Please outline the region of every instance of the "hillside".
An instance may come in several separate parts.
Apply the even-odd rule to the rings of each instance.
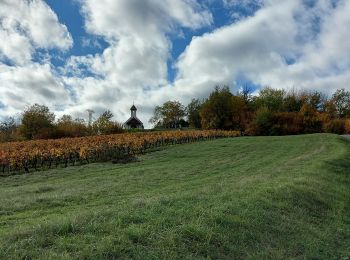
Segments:
[[[318,134],[314,135],[279,137],[253,137],[225,139],[173,146],[141,156],[138,162],[123,165],[107,163],[102,163],[0,178],[0,259],[29,257],[46,259],[50,257],[69,258],[171,258],[313,258],[324,259],[350,257],[350,143],[336,135]]]

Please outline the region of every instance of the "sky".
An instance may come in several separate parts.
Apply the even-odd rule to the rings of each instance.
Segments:
[[[108,108],[114,115],[114,119],[120,122],[126,121],[130,115],[130,108],[133,103],[138,107],[138,117],[147,125],[155,106],[169,100],[177,100],[187,105],[192,98],[204,99],[218,85],[227,85],[234,93],[244,85],[249,85],[256,91],[265,86],[276,88],[318,90],[330,95],[337,89],[344,88],[350,91],[350,0],[139,0],[0,0],[0,120],[10,116],[19,116],[24,109],[35,103],[46,105],[59,117],[66,113],[87,120],[87,108],[95,111],[95,118]]]

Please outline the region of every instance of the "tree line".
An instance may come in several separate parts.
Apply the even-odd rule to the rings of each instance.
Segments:
[[[318,91],[304,91],[276,89],[268,87],[261,89],[257,95],[253,95],[248,86],[233,94],[227,86],[217,86],[206,99],[201,100],[194,98],[186,107],[180,101],[169,101],[155,107],[153,115],[149,121],[157,129],[184,128],[207,129],[236,130],[245,135],[286,135],[329,132],[339,134],[350,133],[350,91],[339,89],[329,97]],[[0,142],[70,137],[77,137],[93,135],[100,135],[120,133],[124,131],[121,123],[112,120],[113,114],[108,109],[104,112],[90,125],[82,119],[75,119],[69,115],[64,115],[56,120],[56,116],[46,106],[35,104],[22,111],[20,123],[16,123],[15,118],[10,117],[0,122]]]
[[[193,128],[206,129],[240,130],[242,134],[251,135],[288,135],[326,132],[339,134],[350,133],[350,91],[343,89],[338,89],[330,98],[318,91],[304,91],[276,89],[269,87],[262,88],[257,95],[253,95],[251,90],[248,86],[233,95],[228,86],[221,87],[217,86],[205,100],[193,99],[186,107],[177,101],[167,101],[162,105],[155,108],[154,115],[149,122],[160,128],[172,128],[185,127],[189,126]]]
[[[78,137],[94,135],[114,134],[124,132],[121,124],[112,120],[113,114],[108,109],[104,112],[90,125],[80,118],[73,119],[73,117],[69,115],[64,115],[56,120],[55,121],[56,116],[44,105],[35,104],[22,111],[20,123],[16,123],[15,117],[9,117],[0,123],[0,142],[31,140],[42,139],[52,139],[68,137]]]

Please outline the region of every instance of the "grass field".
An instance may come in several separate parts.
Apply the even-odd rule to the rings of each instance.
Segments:
[[[335,135],[316,135],[281,137],[254,137],[226,139],[174,146],[142,156],[139,162],[122,165],[108,163],[88,165],[15,176],[0,179],[0,259],[25,258],[135,258],[140,259],[189,258],[284,259],[288,258],[345,259],[350,256],[350,143]]]

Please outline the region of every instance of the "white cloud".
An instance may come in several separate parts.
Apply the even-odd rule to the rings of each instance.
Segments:
[[[350,77],[350,55],[348,51],[350,48],[350,38],[345,29],[350,26],[350,20],[348,15],[350,11],[350,1],[339,1],[335,9],[331,1],[322,0],[324,1],[318,1],[316,5],[311,9],[304,10],[304,19],[302,19],[305,31],[303,35],[308,35],[308,41],[300,47],[299,56],[295,63],[289,66],[285,65],[268,73],[260,75],[260,82],[274,86],[288,87],[295,86],[301,88],[315,89],[329,94],[340,88],[350,88],[347,84],[347,81]],[[319,30],[316,34],[312,36],[312,21],[314,26],[319,26]]]
[[[171,45],[166,34],[173,28],[192,24],[193,28],[207,24],[211,17],[202,12],[203,17],[197,25],[193,25],[193,21],[181,21],[173,17],[183,17],[170,14],[158,14],[162,5],[153,6],[154,1],[145,1],[142,8],[134,1],[122,1],[110,3],[108,11],[103,8],[109,1],[102,1],[100,5],[91,0],[84,10],[89,6],[95,8],[87,14],[87,27],[90,32],[106,37],[111,44],[100,56],[72,59],[74,66],[78,67],[82,65],[103,78],[97,79],[80,79],[70,78],[69,84],[80,86],[79,103],[103,110],[104,106],[112,109],[119,118],[125,119],[128,115],[128,108],[133,100],[138,104],[142,104],[142,119],[147,121],[151,114],[153,106],[169,99],[177,99],[185,103],[193,97],[206,97],[215,84],[228,84],[232,86],[237,78],[242,75],[257,84],[281,88],[296,87],[322,90],[327,93],[344,86],[350,75],[347,70],[347,64],[343,65],[344,73],[338,74],[332,69],[348,60],[346,55],[342,59],[342,53],[349,49],[343,29],[334,30],[334,26],[344,28],[343,24],[347,24],[347,2],[339,3],[335,10],[329,0],[321,0],[310,6],[302,1],[283,1],[269,0],[252,2],[263,5],[254,15],[200,36],[194,37],[176,63],[177,75],[175,81],[171,83],[167,81],[167,61]],[[341,40],[342,44],[335,45],[333,39]],[[293,60],[295,64],[288,64],[286,60]],[[237,4],[234,0],[226,5]],[[336,57],[334,46],[338,46]],[[253,1],[245,1],[247,5]],[[199,8],[195,4],[192,8]]]
[[[167,33],[177,33],[179,27],[186,27],[194,29],[208,25],[212,22],[211,14],[207,11],[202,9],[196,1],[190,0],[169,0],[163,1],[147,0],[143,1],[131,0],[122,0],[118,1],[110,0],[88,0],[81,3],[83,11],[86,18],[86,27],[88,31],[94,34],[102,36],[110,43],[109,47],[105,49],[102,55],[96,55],[93,59],[91,68],[93,72],[104,76],[113,82],[121,88],[155,87],[166,83],[167,73],[167,60],[170,54],[171,43],[166,36]]]
[[[69,96],[62,81],[56,76],[50,62],[50,58],[47,52],[37,53],[38,49],[44,50],[56,48],[60,50],[68,50],[73,44],[72,39],[65,25],[60,24],[56,15],[43,0],[0,0],[0,6],[0,102],[6,107],[0,108],[0,118],[14,114],[23,110],[26,106],[36,103],[44,104],[56,110],[63,105],[69,104]],[[32,58],[35,53],[40,58],[40,62],[34,62]]]
[[[148,113],[143,113],[142,119],[147,122],[153,108],[157,101],[153,99],[156,95],[150,96],[150,93],[158,92],[161,88],[168,85],[167,77],[168,69],[167,62],[169,58],[172,44],[167,36],[171,34],[176,36],[181,34],[181,28],[185,27],[193,30],[212,24],[212,15],[194,0],[168,0],[164,1],[148,0],[143,1],[131,0],[122,0],[118,1],[110,0],[87,0],[81,2],[83,13],[86,20],[86,31],[102,37],[110,44],[101,54],[82,57],[71,57],[67,64],[65,71],[75,75],[65,77],[65,82],[73,87],[77,97],[77,106],[70,111],[77,114],[89,108],[100,112],[104,109],[111,109],[121,121],[129,116],[129,108],[132,102],[143,107],[142,111]],[[84,72],[89,73],[84,78]]]
[[[0,27],[0,39],[7,39],[0,41],[0,59],[4,59],[6,58],[18,64],[23,64],[30,61],[33,52],[33,48],[28,38],[18,33],[12,32],[5,30]]]
[[[178,26],[186,27],[196,29],[211,24],[212,20],[212,16],[208,11],[203,9],[195,0],[166,0],[162,1],[154,0],[121,0],[117,1],[111,0],[86,0],[82,2],[82,9],[86,19],[86,27],[89,32],[99,35],[114,39],[118,39],[124,36],[132,35],[136,35],[145,40],[150,40],[154,41],[154,36],[157,40],[165,30],[168,32]]]
[[[110,108],[120,122],[129,116],[129,108],[133,100],[138,107],[141,119],[146,123],[150,117],[153,107],[167,100],[179,100],[186,104],[193,97],[205,98],[216,84],[229,84],[232,88],[236,79],[243,76],[256,84],[276,87],[317,89],[328,93],[342,87],[349,88],[346,84],[350,79],[350,37],[346,30],[350,27],[350,1],[338,0],[336,7],[333,0],[308,1],[304,0],[246,0],[242,1],[230,0],[223,0],[227,8],[234,8],[240,5],[252,6],[252,4],[261,8],[229,25],[212,30],[213,18],[209,10],[200,4],[209,4],[212,0],[201,1],[189,0],[80,0],[83,15],[87,32],[106,41],[109,45],[100,54],[70,57],[65,66],[57,70],[50,65],[48,60],[42,61],[41,65],[31,62],[32,54],[39,48],[59,48],[66,51],[73,43],[66,27],[58,22],[57,17],[48,6],[39,0],[29,1],[22,0],[19,10],[26,10],[37,3],[37,9],[42,11],[35,16],[30,12],[21,11],[24,20],[11,13],[11,0],[0,0],[0,5],[7,6],[6,12],[0,10],[0,15],[8,18],[1,19],[0,36],[6,38],[6,43],[0,42],[0,60],[6,58],[12,60],[17,66],[0,65],[0,102],[7,106],[0,117],[11,112],[23,110],[24,104],[43,103],[54,100],[53,107],[63,107],[60,113],[68,113],[82,117],[87,115],[86,109],[93,109],[98,113]],[[168,66],[171,56],[172,43],[170,39],[174,37],[181,37],[183,28],[194,30],[205,27],[210,32],[194,37],[174,65],[177,71],[174,82],[168,82]],[[39,22],[48,20],[40,17],[50,17],[56,31]]]
[[[65,25],[60,24],[56,15],[43,0],[0,0],[0,35],[1,39],[0,48],[0,56],[5,57],[13,62],[17,64],[24,64],[30,61],[33,53],[36,48],[41,48],[45,49],[58,48],[62,50],[68,50],[73,44],[72,39]]]
[[[193,38],[190,44],[180,58],[176,66],[179,72],[175,85],[180,93],[185,91],[195,93],[207,92],[212,88],[213,82],[232,85],[236,77],[242,74],[256,84],[267,85],[278,88],[288,88],[292,87],[314,89],[330,93],[338,88],[349,88],[346,84],[350,74],[349,52],[350,46],[350,38],[346,31],[350,24],[350,1],[340,1],[336,7],[332,8],[332,2],[327,0],[316,1],[314,6],[307,5],[304,1],[272,1],[266,2],[264,7],[258,11],[251,17],[199,37]],[[295,64],[288,64],[285,59],[293,59]]]
[[[50,65],[31,64],[29,65],[17,67],[0,64],[0,85],[1,83],[0,92],[1,102],[7,106],[6,109],[0,110],[0,117],[9,116],[23,110],[24,107],[31,105],[35,103],[43,104],[50,107],[51,109],[56,110],[63,104],[69,104],[70,97],[67,92],[63,83],[58,78],[53,75]]]
[[[193,89],[197,94],[204,89],[199,89],[198,82],[203,82],[203,87],[207,91],[212,88],[212,80],[218,84],[232,84],[236,77],[242,74],[255,78],[262,74],[269,73],[273,70],[285,65],[282,56],[292,56],[297,50],[298,46],[295,42],[295,38],[298,32],[294,19],[293,14],[298,5],[297,1],[289,1],[267,7],[258,11],[254,16],[206,34],[200,37],[193,38],[190,44],[185,51],[180,57],[177,64],[178,76],[175,85],[181,88],[185,86],[189,88],[192,84],[198,89]]]
[[[81,42],[81,44],[83,48],[88,48],[86,47],[101,49],[102,47],[101,43],[96,39],[86,37],[82,37]]]

